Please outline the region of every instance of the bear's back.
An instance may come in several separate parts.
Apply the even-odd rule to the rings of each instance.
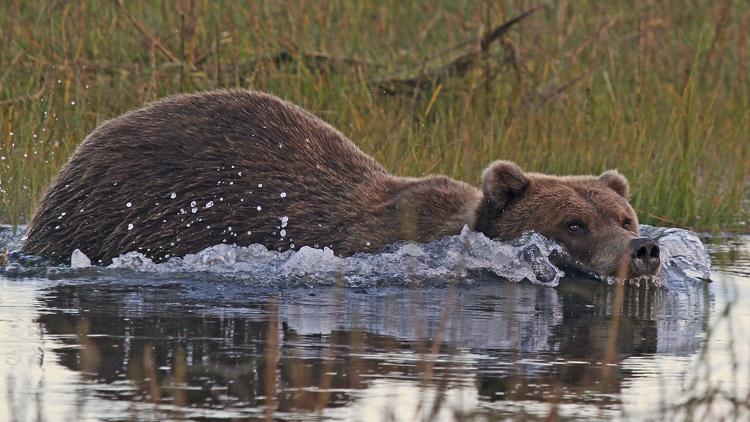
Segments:
[[[139,251],[157,260],[198,251],[208,246],[221,243],[251,244],[260,243],[280,250],[304,244],[306,239],[336,239],[335,226],[338,215],[353,215],[363,212],[352,198],[362,184],[378,180],[387,181],[390,177],[376,161],[362,152],[339,132],[307,111],[270,95],[242,90],[232,90],[171,97],[105,122],[86,138],[52,184],[44,197],[32,222],[24,251],[47,256],[58,262],[67,262],[74,248],[80,249],[96,262],[107,263],[125,251]]]

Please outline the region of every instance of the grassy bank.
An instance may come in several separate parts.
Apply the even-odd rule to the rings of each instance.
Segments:
[[[245,87],[267,91],[304,106],[342,130],[352,140],[394,172],[405,175],[443,173],[475,183],[487,162],[500,158],[515,160],[527,170],[554,173],[596,173],[614,166],[629,177],[634,194],[632,200],[643,222],[708,229],[744,229],[750,172],[750,62],[748,58],[750,3],[742,1],[555,2],[513,25],[504,36],[487,43],[480,42],[496,26],[541,3],[533,1],[439,1],[431,2],[297,1],[287,2],[173,1],[153,2],[8,0],[0,5],[0,202],[0,222],[25,223],[45,187],[84,136],[104,120],[168,94],[224,87]],[[449,65],[461,55],[470,59],[460,68]]]

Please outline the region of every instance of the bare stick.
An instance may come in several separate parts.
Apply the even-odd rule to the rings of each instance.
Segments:
[[[47,79],[46,75],[38,91],[32,94],[17,97],[3,100],[0,100],[0,106],[10,105],[24,102],[31,101],[41,98],[44,94],[47,87]]]
[[[165,47],[157,37],[149,32],[144,25],[133,16],[132,16],[124,5],[123,0],[118,0],[118,4],[120,7],[123,13],[133,24],[138,31],[149,39],[156,47],[159,51],[163,54],[171,61],[177,63],[182,62],[170,50]]]
[[[584,74],[577,77],[573,78],[562,84],[553,87],[543,91],[537,94],[535,101],[538,104],[542,104],[551,99],[561,94],[581,81],[587,78],[593,74],[595,70],[594,67]]]
[[[384,94],[394,95],[405,89],[412,90],[420,89],[441,82],[445,77],[465,74],[478,64],[480,58],[487,54],[492,43],[501,38],[515,25],[540,10],[547,7],[547,5],[541,5],[526,11],[507,21],[484,34],[479,41],[478,46],[472,50],[464,53],[440,68],[424,70],[419,76],[408,78],[394,78],[382,80],[376,83]]]

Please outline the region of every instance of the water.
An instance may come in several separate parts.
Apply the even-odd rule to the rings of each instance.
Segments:
[[[237,248],[222,245],[189,257],[155,265],[139,255],[124,256],[109,268],[88,267],[80,255],[78,268],[30,268],[12,264],[0,277],[0,420],[88,420],[239,419],[430,420],[569,417],[579,419],[683,419],[689,416],[736,419],[750,418],[750,236],[721,237],[706,245],[714,264],[711,271],[698,238],[686,231],[644,227],[644,233],[657,239],[664,252],[661,281],[623,287],[596,280],[566,277],[553,264],[557,245],[532,234],[506,245],[467,233],[427,245],[399,245],[382,254],[341,259],[321,250],[275,253],[257,247]],[[18,246],[18,235],[0,244]]]

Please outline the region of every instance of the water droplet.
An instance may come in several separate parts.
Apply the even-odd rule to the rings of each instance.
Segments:
[[[206,208],[210,208],[213,207],[214,203],[213,201],[208,201],[210,202],[206,203]]]
[[[257,211],[261,211],[262,209],[261,205],[257,205],[256,207]]]
[[[366,246],[371,246],[371,242],[369,241],[367,241],[366,244]]]
[[[193,213],[195,213],[199,210],[198,209],[194,207],[194,208],[191,209],[192,214]]]
[[[131,222],[129,225],[128,223],[128,228],[127,226],[128,231],[132,230],[134,226]]]
[[[192,201],[190,205],[191,209],[193,207],[196,207],[197,202],[196,201]]]
[[[132,204],[133,203],[130,202],[126,203],[126,207],[130,208],[131,206],[132,208]]]
[[[287,196],[286,192],[281,192],[280,195],[281,198],[285,198]]]
[[[280,235],[282,238],[286,236],[287,233],[286,230],[282,229],[280,232]]]
[[[175,199],[177,195],[176,192],[172,192],[170,195],[171,200],[172,199]]]
[[[260,182],[257,186],[259,187],[257,188],[262,188],[263,184],[261,183]]]
[[[240,172],[242,171],[238,172],[238,176],[242,176],[242,172]]]
[[[292,244],[290,244],[290,248],[293,249],[295,248],[295,246],[292,242]]]

